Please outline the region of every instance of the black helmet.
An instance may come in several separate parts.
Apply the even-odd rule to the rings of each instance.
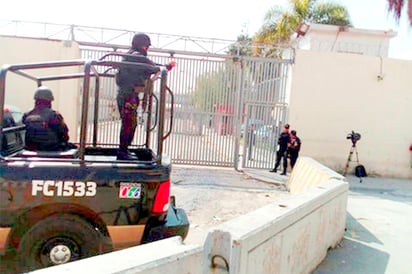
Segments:
[[[149,36],[143,33],[136,33],[133,38],[132,41],[132,48],[136,50],[141,49],[141,47],[147,47],[151,46],[151,41]]]
[[[49,101],[53,101],[54,99],[53,93],[52,92],[48,87],[44,86],[39,86],[34,95],[34,100],[38,100],[40,99]]]

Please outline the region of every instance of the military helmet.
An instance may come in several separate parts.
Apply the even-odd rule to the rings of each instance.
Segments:
[[[148,47],[151,45],[151,41],[149,36],[147,34],[141,33],[136,33],[133,38],[132,41],[132,48],[135,49],[139,49],[142,47]]]
[[[34,95],[34,100],[38,100],[40,99],[49,101],[53,101],[54,99],[53,93],[52,92],[48,87],[44,86],[39,86]]]

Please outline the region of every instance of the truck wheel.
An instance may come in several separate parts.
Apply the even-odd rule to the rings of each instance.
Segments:
[[[41,268],[73,261],[92,256],[100,253],[102,237],[99,232],[94,229],[93,226],[78,216],[67,215],[51,216],[37,223],[24,234],[18,248],[18,255],[23,269],[26,270]]]

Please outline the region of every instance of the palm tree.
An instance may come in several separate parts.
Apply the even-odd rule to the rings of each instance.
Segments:
[[[227,53],[231,55],[250,56],[251,54],[251,50],[252,38],[251,38],[246,34],[242,34],[237,37],[237,41],[236,43],[229,46],[228,51]]]
[[[396,20],[399,22],[401,16],[402,10],[406,5],[407,2],[407,12],[410,26],[412,27],[412,0],[387,0],[388,4],[388,10],[389,12],[394,14]]]
[[[263,25],[259,31],[253,38],[256,43],[276,45],[289,44],[291,34],[293,34],[300,23],[316,23],[343,26],[347,26],[351,25],[348,12],[346,7],[333,3],[323,2],[319,2],[316,0],[290,0],[290,7],[286,10],[281,7],[275,6],[268,11],[265,16]],[[277,51],[274,49],[270,49],[266,53],[261,50],[255,54],[267,56],[272,55]]]

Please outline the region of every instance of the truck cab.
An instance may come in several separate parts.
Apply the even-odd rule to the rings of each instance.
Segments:
[[[146,64],[120,61],[123,54],[114,53],[97,60],[71,60],[10,65],[3,65],[0,72],[0,122],[1,145],[0,164],[0,254],[16,254],[20,270],[26,271],[64,263],[132,246],[174,236],[180,236],[184,239],[188,235],[189,223],[184,210],[176,207],[174,197],[170,196],[171,178],[171,164],[169,159],[163,152],[163,143],[171,133],[172,110],[168,110],[170,117],[166,118],[166,96],[173,102],[173,94],[167,85],[168,70]],[[7,79],[10,74],[33,81],[33,91],[36,86],[46,85],[50,81],[63,81],[78,80],[81,84],[81,110],[78,128],[78,138],[72,141],[74,146],[63,151],[30,151],[24,147],[24,136],[25,126],[21,122],[7,123],[11,115],[11,108],[5,105]],[[116,160],[118,143],[103,138],[99,132],[101,125],[108,122],[99,118],[101,104],[100,91],[103,81],[113,81],[120,66],[137,66],[158,72],[148,82],[147,108],[145,121],[144,144],[134,146],[130,149],[136,156],[137,160]],[[75,68],[76,73],[49,75],[50,68]],[[171,124],[165,125],[166,120]],[[47,72],[36,73],[43,70]]]

